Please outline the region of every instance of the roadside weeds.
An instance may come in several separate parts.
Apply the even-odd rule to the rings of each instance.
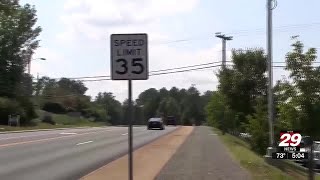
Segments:
[[[222,135],[222,133],[217,129],[213,128],[213,130],[219,137],[223,144],[227,147],[232,158],[239,162],[241,166],[248,170],[251,174],[252,178],[255,180],[265,179],[276,180],[287,180],[306,179],[307,177],[300,175],[296,176],[296,172],[291,171],[287,172],[284,172],[266,163],[262,157],[251,151],[248,143],[244,141],[229,134]],[[316,179],[318,180],[318,176]]]

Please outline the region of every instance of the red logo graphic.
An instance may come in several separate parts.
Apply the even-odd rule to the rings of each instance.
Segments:
[[[293,147],[300,146],[300,144],[302,137],[299,131],[281,131],[280,134],[280,140],[279,147],[287,147],[291,146]]]

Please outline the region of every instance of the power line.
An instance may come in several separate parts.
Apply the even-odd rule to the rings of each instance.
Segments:
[[[166,71],[177,70],[182,69],[195,67],[209,65],[220,63],[222,62],[209,62],[211,63],[206,63],[191,65],[179,67],[164,69],[150,71],[150,73],[153,73]],[[79,77],[74,77],[68,78],[66,79],[79,80],[84,79],[101,78],[109,78],[112,76],[106,75],[101,75],[97,76],[93,76]],[[51,78],[57,80],[62,79],[60,78]],[[62,78],[64,78],[63,76]]]
[[[177,71],[167,72],[162,72],[148,75],[151,76],[155,76],[169,74],[173,74],[177,73],[188,72],[198,70],[207,69],[215,67],[218,67],[222,65],[212,65],[210,66],[202,67],[190,69]],[[81,80],[79,81],[86,82],[90,82],[101,81],[112,80],[109,78],[105,78],[107,79],[102,79],[86,80]]]
[[[170,72],[162,72],[148,75],[150,76],[154,76],[163,75],[179,73],[195,71],[200,70],[212,68],[217,67],[223,66],[219,64],[220,65],[214,65],[202,67],[189,69],[185,70],[174,71]],[[59,98],[70,97],[79,96],[79,94],[69,94],[71,95],[54,96],[43,96],[41,97],[48,98]],[[106,79],[101,79],[85,80],[81,80],[79,81],[86,82],[96,82],[112,80],[109,78],[104,78]],[[274,65],[273,68],[284,68],[287,66],[281,65]],[[205,63],[209,65],[213,63]],[[225,66],[233,66],[229,64]],[[273,62],[276,63],[283,63],[281,62]],[[87,95],[82,95],[85,96]],[[194,64],[193,66],[195,66]],[[188,67],[190,67],[189,65]]]
[[[165,69],[160,70],[150,71],[150,73],[161,72],[162,71],[166,71],[175,70],[188,68],[193,67],[201,66],[215,64],[220,63],[222,62],[210,62],[212,63],[208,63],[198,64],[186,66],[173,68]]]
[[[205,67],[195,68],[195,70],[200,69],[205,69],[213,67],[217,67],[215,66],[208,66],[206,65],[213,65],[222,62],[209,62],[211,63],[206,63],[190,65],[186,66],[172,68],[156,70],[152,71],[149,72],[152,73],[158,73],[158,74],[151,74],[150,76],[161,74],[169,74],[183,72],[187,72],[190,70],[184,70],[176,72],[164,72],[166,71],[177,70],[196,67],[202,66],[206,66],[208,67]],[[107,76],[102,75],[98,76],[94,76],[78,77],[74,77],[68,78],[66,79],[78,80],[84,82],[96,81],[103,80],[111,80],[110,77],[112,76]],[[280,62],[272,62],[276,64],[279,63],[285,63],[287,62],[282,62],[278,61]],[[60,78],[52,78],[58,80],[58,79],[62,79]],[[106,78],[104,79],[95,79],[97,78]],[[319,62],[312,62],[318,64]],[[83,79],[89,79],[87,80],[81,80]],[[225,61],[228,62],[233,62],[231,61]],[[276,67],[280,67],[278,66],[273,66]],[[161,72],[163,73],[159,73],[157,72]],[[222,65],[217,65],[220,66]],[[283,67],[285,67],[284,65]]]
[[[151,76],[155,76],[160,75],[171,74],[185,72],[193,71],[198,70],[206,69],[216,67],[222,66],[220,65],[212,65],[214,66],[210,66],[197,68],[185,70],[176,71],[172,72],[166,72],[154,74],[149,75]]]

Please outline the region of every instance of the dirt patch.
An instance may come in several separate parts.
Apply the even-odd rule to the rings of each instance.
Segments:
[[[193,127],[189,126],[185,126],[187,127],[182,127],[171,133],[151,143],[136,150],[133,154],[133,159],[134,167],[133,169],[134,179],[145,180],[150,180],[154,179],[164,166],[174,154],[181,145],[191,133],[193,131]],[[126,155],[112,162],[93,172],[82,178],[82,180],[120,180],[128,180],[128,155]]]

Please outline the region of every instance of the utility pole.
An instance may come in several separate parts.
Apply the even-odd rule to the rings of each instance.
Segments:
[[[221,32],[217,32],[215,36],[221,39],[222,39],[222,68],[225,69],[226,65],[226,42],[227,40],[231,40],[234,38],[231,36],[226,36],[225,34],[221,34]]]
[[[221,39],[222,39],[222,69],[225,70],[226,66],[226,42],[227,40],[231,40],[234,38],[231,36],[226,36],[225,34],[221,34],[221,32],[217,32],[216,34],[215,32],[215,36]],[[223,118],[222,123],[223,121],[223,127],[222,132],[224,135],[226,130],[225,127],[225,108],[223,111]]]
[[[276,0],[267,0],[267,60],[268,80],[268,111],[269,131],[269,137],[270,141],[269,142],[269,146],[267,150],[267,156],[272,156],[272,152],[274,151],[274,131],[273,127],[274,117],[274,112],[273,83],[273,71],[272,66],[273,62],[272,58],[272,12],[276,7]]]

